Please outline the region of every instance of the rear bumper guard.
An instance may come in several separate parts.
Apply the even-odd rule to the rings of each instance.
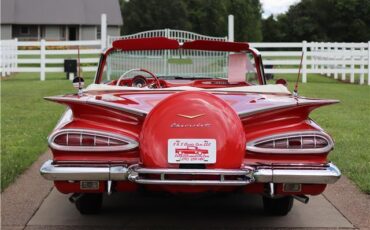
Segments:
[[[141,168],[137,165],[130,168],[130,173],[128,177],[129,180],[140,184],[158,184],[181,185],[210,185],[233,186],[240,186],[249,184],[254,182],[254,179],[252,175],[253,171],[253,168],[247,168],[236,170],[210,169],[174,169],[170,168],[164,169],[157,169]],[[179,180],[181,179],[168,179],[172,175],[176,175],[195,176],[195,179]],[[197,176],[209,176],[215,179],[209,179],[203,180],[197,179],[196,180]],[[146,177],[144,177],[150,175],[158,175],[160,179],[153,179]],[[227,178],[232,177],[233,179]]]
[[[314,184],[331,184],[336,182],[341,176],[341,172],[334,164],[330,163],[318,166],[292,166],[288,165],[282,166],[258,166],[254,167],[250,166],[235,170],[227,169],[183,169],[167,168],[161,169],[143,168],[138,165],[126,166],[116,166],[112,165],[96,166],[80,165],[72,166],[58,165],[49,160],[44,163],[40,170],[41,175],[47,180],[60,181],[74,181],[89,180],[112,181],[129,181],[140,184],[178,185],[205,185],[228,186],[241,186],[250,184],[255,182],[260,183],[291,183]],[[173,175],[178,176],[185,176],[185,179],[173,179]],[[199,179],[199,177],[205,178],[207,179]]]

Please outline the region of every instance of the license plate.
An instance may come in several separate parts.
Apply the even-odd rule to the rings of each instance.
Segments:
[[[216,139],[168,139],[168,163],[177,163],[198,164],[200,163],[205,164],[209,164],[216,163]]]
[[[80,181],[80,189],[83,190],[98,190],[99,188],[99,181]]]

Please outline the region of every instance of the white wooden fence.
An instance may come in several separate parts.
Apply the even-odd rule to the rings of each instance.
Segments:
[[[4,76],[9,75],[17,70],[17,39],[13,39],[15,40],[1,40],[0,43],[0,68],[1,76]]]
[[[302,82],[307,82],[307,74],[315,73],[333,77],[334,79],[348,80],[352,83],[364,84],[365,82],[370,86],[370,42],[366,43],[328,43],[306,42],[304,41],[300,43],[250,43],[251,46],[260,50],[264,60],[264,65],[274,65],[272,69],[266,68],[265,73],[282,74],[298,74],[300,59],[303,51]],[[40,80],[45,80],[46,73],[53,72],[63,72],[63,65],[64,59],[77,57],[77,47],[80,46],[81,60],[83,71],[96,71],[98,60],[98,54],[101,53],[101,48],[106,46],[100,40],[88,41],[30,41],[2,40],[0,43],[0,71],[2,76],[6,76],[18,72],[40,72]],[[202,38],[196,34],[187,32],[191,35],[186,35],[180,31],[173,31],[169,30],[167,36],[182,41]],[[165,36],[158,31],[150,36]],[[110,44],[115,38],[110,37],[107,44]],[[135,35],[129,35],[132,37],[139,37],[140,33]],[[227,40],[224,36],[218,40]]]
[[[365,75],[367,75],[367,84],[370,85],[370,42],[366,43],[338,43],[308,42],[304,41],[300,43],[250,43],[251,46],[256,48],[261,51],[265,65],[273,65],[274,69],[265,69],[265,73],[282,74],[297,74],[299,69],[300,59],[303,52],[302,72],[302,82],[307,82],[307,74],[319,74],[338,79],[345,80],[350,79],[348,80],[352,83],[358,82],[360,84],[365,84]]]
[[[46,73],[55,72],[64,72],[63,64],[65,59],[77,59],[78,51],[78,47],[80,47],[80,53],[81,57],[80,61],[82,65],[82,71],[96,71],[102,44],[100,40],[84,41],[47,41],[43,40],[39,41],[28,41],[6,40],[2,40],[1,43],[1,65],[0,65],[2,77],[18,72],[40,72],[40,80],[45,80]]]

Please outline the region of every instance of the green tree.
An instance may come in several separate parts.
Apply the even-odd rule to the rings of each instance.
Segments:
[[[235,26],[234,24],[235,30],[234,32],[236,41],[242,41],[257,42],[262,40],[262,20],[261,13],[262,15],[261,5],[259,0],[228,0],[228,14],[234,14]]]
[[[186,0],[189,13],[189,21],[192,26],[190,30],[194,32],[211,36],[227,36],[227,12],[225,0],[191,0],[187,1]]]
[[[304,40],[311,41],[352,42],[364,42],[370,40],[370,0],[302,0],[302,1],[290,7],[287,13],[278,16],[277,21],[281,36],[276,38],[276,41],[300,41]],[[266,27],[270,25],[265,21],[263,31],[267,40],[269,32],[270,28]]]
[[[261,24],[261,5],[259,0],[144,0],[131,0],[128,2],[121,0],[121,5],[124,22],[123,31],[124,34],[129,34],[147,30],[169,28],[187,30],[202,34],[213,36],[227,36],[227,18],[228,14],[234,14],[235,18],[235,40],[240,41],[261,41],[262,37]]]
[[[273,14],[266,19],[265,18],[262,22],[262,27],[263,41],[268,42],[275,42],[282,41],[283,39],[283,35],[281,30],[280,25],[278,21],[274,19]]]
[[[184,1],[162,0],[158,1],[158,0],[131,0],[123,4],[123,8],[122,12],[124,21],[123,31],[125,34],[129,34],[143,31],[147,30],[168,28],[177,29],[184,29],[186,30],[192,28],[188,20],[187,21],[188,16],[187,11],[187,6]]]

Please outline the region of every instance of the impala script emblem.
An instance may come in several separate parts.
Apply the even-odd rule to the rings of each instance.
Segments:
[[[179,123],[175,122],[170,125],[171,128],[207,128],[211,126],[211,124],[209,123],[196,123],[192,124],[188,123]]]
[[[182,117],[186,118],[191,119],[203,116],[204,114],[190,115],[178,114],[176,115]]]

